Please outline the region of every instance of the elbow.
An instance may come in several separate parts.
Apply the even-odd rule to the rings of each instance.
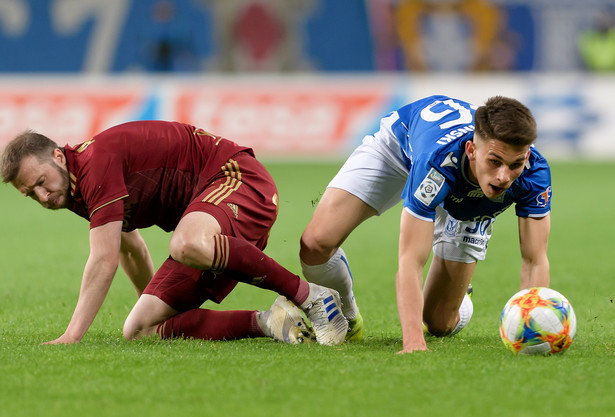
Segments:
[[[109,277],[109,280],[112,280],[119,265],[119,253],[111,253],[107,254],[102,254],[98,256],[90,256],[88,263],[90,265],[91,269],[97,271],[105,276]]]

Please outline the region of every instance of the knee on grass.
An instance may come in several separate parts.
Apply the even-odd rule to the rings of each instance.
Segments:
[[[127,340],[135,340],[152,334],[156,334],[156,329],[158,325],[146,325],[142,323],[139,323],[129,318],[125,322],[123,328],[123,337]]]
[[[459,332],[467,326],[473,315],[473,305],[471,300],[466,293],[458,310],[457,314],[441,315],[443,314],[437,315],[424,314],[423,319],[428,331],[433,335],[439,337],[450,336]]]
[[[445,337],[451,335],[457,324],[457,320],[452,320],[442,321],[444,320],[437,321],[429,320],[425,319],[424,322],[428,332],[432,335],[436,337]]]

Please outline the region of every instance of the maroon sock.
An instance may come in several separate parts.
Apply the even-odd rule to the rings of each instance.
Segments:
[[[176,337],[201,339],[210,340],[231,340],[256,337],[263,337],[264,334],[256,322],[256,317],[257,311],[219,311],[204,309],[193,309],[177,315],[160,324],[157,328],[158,335],[163,339]]]
[[[216,235],[214,258],[212,269],[216,271],[224,271],[231,272],[236,280],[274,291],[285,296],[296,304],[300,305],[306,300],[309,294],[309,284],[298,276],[290,272],[251,243],[238,238],[222,235]]]

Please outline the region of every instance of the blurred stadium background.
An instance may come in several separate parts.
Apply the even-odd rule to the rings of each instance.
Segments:
[[[552,164],[557,200],[549,246],[553,287],[571,299],[579,322],[578,338],[565,356],[556,358],[512,358],[501,344],[497,328],[502,305],[518,288],[517,224],[512,209],[501,216],[485,262],[478,267],[474,282],[476,307],[470,328],[459,337],[427,340],[432,353],[400,357],[401,333],[394,299],[399,217],[395,209],[356,230],[345,244],[357,281],[356,291],[366,323],[366,341],[330,350],[312,345],[299,350],[257,339],[232,343],[175,343],[124,342],[121,327],[136,298],[126,277],[117,278],[86,339],[79,345],[50,348],[37,345],[61,335],[75,305],[78,280],[89,249],[85,221],[65,211],[51,213],[20,197],[10,186],[0,187],[0,195],[6,220],[0,224],[0,417],[107,416],[318,416],[519,416],[548,416],[560,409],[569,416],[614,416],[613,363],[615,356],[615,322],[610,207],[615,206],[612,181],[615,164],[615,0],[0,0],[0,147],[26,128],[38,129],[61,144],[82,142],[101,130],[124,121],[146,119],[180,120],[254,147],[259,158],[265,159],[280,189],[282,207],[266,252],[291,270],[299,272],[298,239],[328,181],[363,136],[376,130],[381,116],[413,100],[435,93],[454,96],[479,104],[494,94],[513,96],[528,104],[538,120],[540,152],[558,162]],[[272,294],[246,285],[235,290],[219,309],[263,308],[271,304]],[[156,265],[168,257],[168,235],[155,228],[143,231]],[[302,158],[314,163],[296,164]]]
[[[615,82],[615,0],[104,0],[0,0],[0,147],[27,127],[43,132],[60,143],[79,143],[100,130],[124,121],[142,119],[181,120],[254,147],[259,156],[275,158],[342,158],[367,134],[374,131],[381,116],[410,101],[431,94],[446,94],[481,104],[489,96],[498,94],[516,97],[528,105],[539,120],[539,149],[550,158],[574,157],[612,159],[615,155],[615,138],[613,134]]]

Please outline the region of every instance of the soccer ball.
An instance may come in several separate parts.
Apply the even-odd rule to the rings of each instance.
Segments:
[[[506,304],[501,314],[500,321],[500,336],[505,346],[515,354],[542,355],[550,355],[563,352],[571,345],[576,332],[576,319],[574,311],[568,300],[560,293],[552,289],[544,287],[535,287],[522,290],[513,295]]]

